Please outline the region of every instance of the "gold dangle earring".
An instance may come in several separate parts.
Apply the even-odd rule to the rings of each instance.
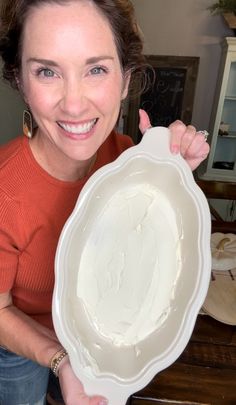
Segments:
[[[32,138],[33,134],[33,121],[31,111],[30,113],[29,109],[25,109],[23,112],[23,131],[24,135],[28,137],[29,139]]]

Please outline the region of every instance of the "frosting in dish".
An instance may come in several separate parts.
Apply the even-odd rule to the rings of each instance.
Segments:
[[[77,297],[81,300],[91,324],[103,338],[109,339],[115,346],[134,345],[141,341],[161,326],[167,318],[171,308],[171,302],[174,297],[176,284],[181,268],[181,253],[182,225],[176,218],[176,213],[166,195],[153,185],[145,183],[140,183],[123,187],[108,200],[93,222],[93,229],[85,243],[80,261],[77,282]]]

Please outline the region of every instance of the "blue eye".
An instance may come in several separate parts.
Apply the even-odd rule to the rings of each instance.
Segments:
[[[37,71],[37,75],[40,76],[42,76],[47,78],[51,78],[55,76],[55,74],[51,69],[45,68],[41,68]]]
[[[95,66],[97,67],[92,68],[90,72],[92,75],[97,75],[102,74],[107,72],[106,69],[100,66]]]

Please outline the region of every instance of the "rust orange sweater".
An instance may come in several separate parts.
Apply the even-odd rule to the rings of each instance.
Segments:
[[[39,166],[32,155],[27,138],[22,135],[0,148],[0,293],[11,290],[14,304],[21,310],[46,326],[52,327],[51,312],[51,305],[54,282],[54,258],[59,236],[65,222],[73,209],[79,194],[88,177],[76,182],[66,182],[58,180],[52,177]],[[133,145],[130,137],[113,132],[99,149],[95,165],[91,174],[100,167],[114,160],[126,149]]]

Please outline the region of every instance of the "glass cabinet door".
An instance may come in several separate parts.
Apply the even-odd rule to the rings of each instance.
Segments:
[[[234,170],[235,166],[236,158],[236,61],[231,63],[228,82],[225,96],[223,101],[223,105],[222,114],[218,130],[216,146],[213,164],[213,168],[221,169],[226,170]]]
[[[236,38],[225,38],[223,46],[223,51],[221,64],[220,75],[218,79],[218,86],[215,99],[215,105],[213,109],[210,127],[211,141],[211,149],[208,160],[206,173],[202,176],[207,179],[229,181],[236,181]]]

